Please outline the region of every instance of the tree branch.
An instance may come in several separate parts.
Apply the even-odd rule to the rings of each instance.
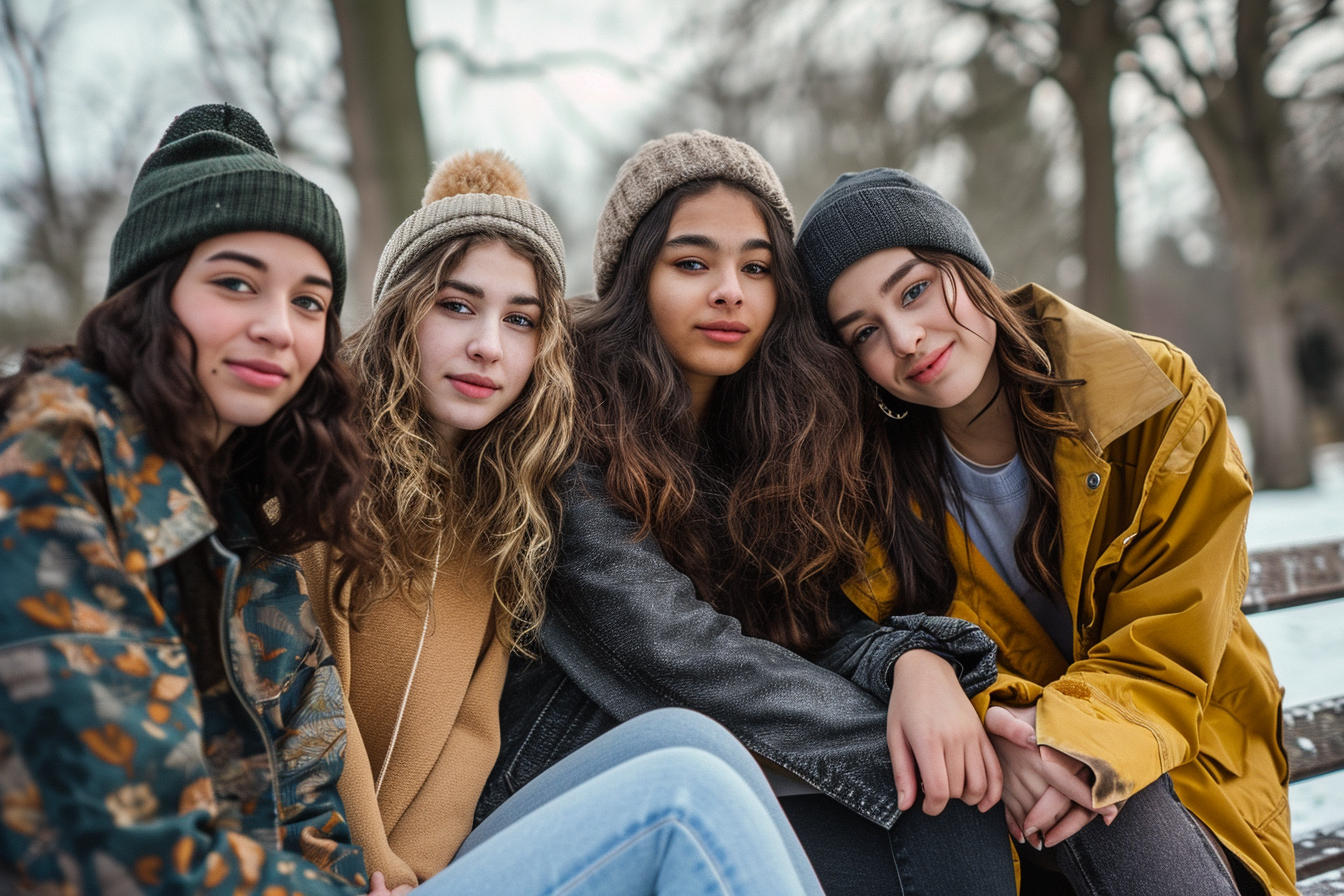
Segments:
[[[555,69],[560,68],[596,65],[611,70],[627,80],[635,80],[643,76],[642,69],[612,54],[594,50],[542,52],[530,58],[494,61],[483,59],[454,38],[444,36],[421,42],[416,49],[421,53],[441,53],[452,58],[461,65],[466,74],[474,77],[509,78],[528,78],[546,74]]]

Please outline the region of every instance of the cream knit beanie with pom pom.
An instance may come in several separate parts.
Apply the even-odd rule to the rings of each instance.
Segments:
[[[518,168],[499,151],[463,152],[439,164],[426,187],[421,209],[412,214],[399,226],[383,250],[374,281],[372,303],[375,307],[390,284],[399,280],[410,267],[424,255],[450,239],[486,230],[504,233],[523,239],[556,274],[563,291],[566,280],[563,242],[557,227],[546,212],[528,200],[527,184]]]

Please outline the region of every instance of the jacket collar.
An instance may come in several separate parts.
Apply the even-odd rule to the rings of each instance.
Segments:
[[[92,425],[102,460],[109,507],[123,564],[132,573],[166,564],[214,531],[218,527],[198,489],[181,466],[152,450],[147,432],[128,395],[101,373],[89,370],[72,359],[51,370],[52,377],[66,380],[92,411]]]
[[[1014,296],[1030,295],[1042,325],[1051,359],[1060,378],[1085,380],[1084,385],[1061,390],[1065,405],[1088,447],[1099,456],[1109,444],[1181,397],[1181,392],[1131,334],[1075,306],[1035,284],[1029,284],[1016,291]]]

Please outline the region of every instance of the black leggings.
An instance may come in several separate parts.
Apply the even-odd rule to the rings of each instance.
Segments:
[[[958,801],[950,802],[939,816],[927,816],[917,808],[901,816],[890,831],[872,823],[824,795],[785,796],[779,800],[814,867],[827,896],[875,896],[880,893],[901,896],[959,896],[966,893],[987,896],[1016,896],[1009,836],[1000,806],[983,813]]]

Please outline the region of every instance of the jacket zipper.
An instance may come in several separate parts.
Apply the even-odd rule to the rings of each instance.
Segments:
[[[228,558],[226,568],[221,605],[219,644],[228,682],[235,695],[239,699],[258,731],[265,746],[271,770],[271,783],[276,819],[275,837],[277,849],[283,849],[282,824],[282,805],[278,781],[279,767],[274,746],[259,712],[250,698],[243,691],[238,683],[233,664],[233,656],[229,647],[228,622],[233,613],[239,568],[242,562],[238,556],[225,548],[215,535],[210,535],[211,547]]]

